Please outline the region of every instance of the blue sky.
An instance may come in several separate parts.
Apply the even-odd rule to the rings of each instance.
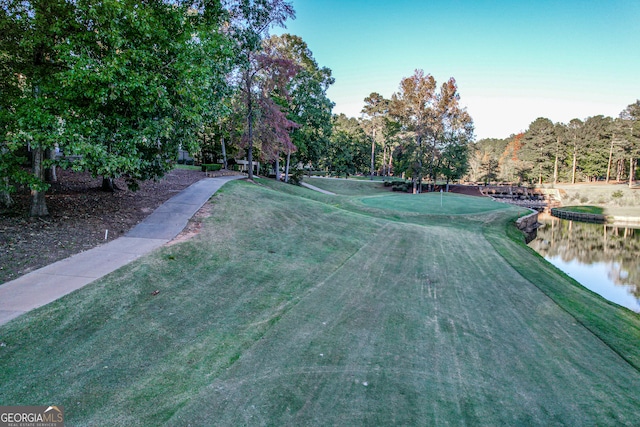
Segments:
[[[640,0],[567,0],[561,1],[539,0],[496,0],[406,1],[292,0],[297,16],[295,20],[287,22],[287,29],[273,31],[296,34],[306,41],[319,64],[332,69],[336,82],[328,91],[329,98],[336,103],[334,112],[359,117],[364,98],[374,91],[388,97],[397,91],[401,78],[410,76],[418,68],[433,75],[440,85],[452,76],[457,80],[462,103],[474,119],[477,138],[493,137],[502,138],[524,130],[538,117],[546,117],[555,122],[567,122],[573,118],[584,118],[600,114],[616,117],[625,107],[640,98]]]

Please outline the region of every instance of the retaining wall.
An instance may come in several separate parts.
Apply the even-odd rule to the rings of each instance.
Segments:
[[[552,208],[550,214],[558,218],[580,221],[584,222],[599,223],[605,223],[607,218],[603,215],[583,213],[579,212],[574,212],[563,210],[560,208]]]
[[[534,210],[531,214],[527,215],[516,220],[516,225],[520,230],[526,232],[524,233],[529,233],[538,228],[538,212]]]

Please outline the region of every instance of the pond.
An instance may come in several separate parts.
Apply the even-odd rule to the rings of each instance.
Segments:
[[[529,245],[551,263],[587,288],[609,300],[636,312],[640,312],[640,229],[628,226],[605,224],[592,224],[560,219],[541,214],[538,221],[544,225],[538,229],[537,236]]]

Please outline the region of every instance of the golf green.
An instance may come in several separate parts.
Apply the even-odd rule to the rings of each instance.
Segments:
[[[461,215],[474,214],[499,210],[506,209],[510,206],[504,204],[498,203],[486,198],[472,197],[448,193],[437,193],[407,194],[394,194],[381,196],[361,198],[360,202],[367,206],[375,208],[428,215]]]

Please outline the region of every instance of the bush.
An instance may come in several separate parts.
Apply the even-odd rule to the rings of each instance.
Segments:
[[[399,181],[395,181],[391,183],[392,189],[392,191],[407,192],[411,192],[412,190],[412,184],[409,182]]]
[[[203,164],[202,163],[201,168],[203,172],[213,171],[217,171],[222,169],[222,165],[220,164]]]
[[[300,169],[295,169],[297,170],[294,170],[289,179],[289,182],[295,185],[300,185],[303,179],[304,174],[304,170]]]
[[[620,190],[618,190],[612,193],[612,198],[617,199],[623,197],[623,192]]]

